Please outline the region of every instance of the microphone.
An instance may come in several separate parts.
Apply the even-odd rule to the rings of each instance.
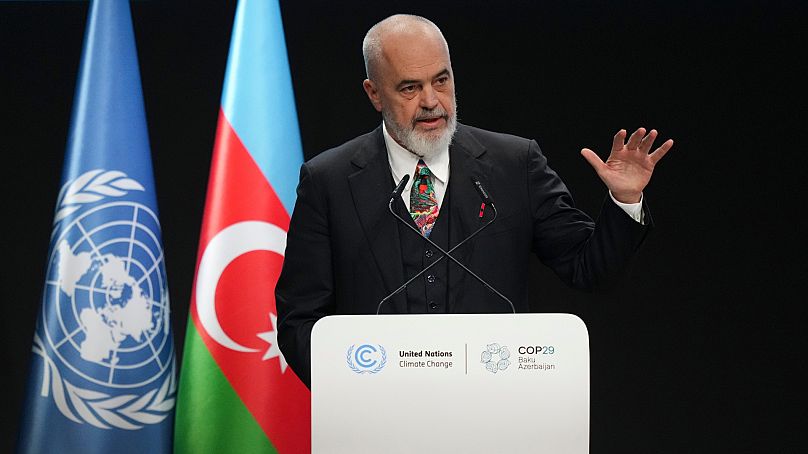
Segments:
[[[475,180],[472,178],[475,188],[480,196],[483,200],[483,202],[487,202],[490,204],[492,204],[491,198],[485,190],[482,184],[479,180]]]
[[[390,294],[381,300],[377,307],[377,316],[383,304],[389,299],[401,291],[414,280],[436,265],[445,257],[447,257],[471,275],[488,289],[507,302],[515,315],[516,311],[513,303],[505,296],[451,255],[451,252],[453,252],[494,222],[497,218],[498,212],[495,205],[479,180],[472,179],[475,188],[483,201],[481,206],[480,217],[482,217],[483,211],[486,204],[490,205],[493,211],[493,218],[476,230],[448,251],[446,251],[429,238],[422,235],[420,231],[410,224],[393,210],[392,205],[396,197],[398,197],[404,185],[409,178],[409,174],[405,176],[394,191],[391,199],[388,204],[388,209],[396,218],[435,248],[443,254],[429,265],[413,276]]]
[[[399,197],[410,177],[408,174],[403,177],[394,190],[391,195],[391,198],[387,206],[390,207],[396,198]]]

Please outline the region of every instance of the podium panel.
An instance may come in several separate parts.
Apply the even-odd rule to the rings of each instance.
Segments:
[[[444,315],[366,315],[325,317],[315,324],[312,334],[312,453],[399,453],[423,452],[504,453],[587,453],[589,445],[589,343],[587,331],[582,319],[570,314],[450,314]]]

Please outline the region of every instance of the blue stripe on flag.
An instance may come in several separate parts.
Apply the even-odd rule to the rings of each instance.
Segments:
[[[222,107],[225,115],[290,215],[293,209],[299,172],[303,157],[292,84],[279,5],[277,1],[251,0],[241,0],[238,6],[232,35],[222,98]]]

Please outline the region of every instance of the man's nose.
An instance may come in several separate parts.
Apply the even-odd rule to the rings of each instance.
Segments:
[[[421,92],[419,105],[423,108],[428,109],[432,109],[437,107],[439,101],[436,92],[431,85],[426,85]]]

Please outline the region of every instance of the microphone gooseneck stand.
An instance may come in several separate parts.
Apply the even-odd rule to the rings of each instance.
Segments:
[[[384,303],[407,287],[412,282],[441,261],[445,257],[447,257],[471,275],[484,286],[509,304],[513,313],[516,313],[513,303],[505,296],[450,254],[462,246],[497,219],[498,213],[495,205],[479,180],[471,179],[478,193],[483,201],[483,206],[486,204],[490,205],[494,213],[493,218],[477,229],[459,243],[447,251],[440,247],[433,241],[427,237],[423,236],[421,232],[400,216],[392,207],[395,200],[400,194],[409,179],[409,175],[405,175],[394,190],[388,205],[388,209],[393,216],[443,254],[443,255],[406,281],[406,282],[382,299],[378,305],[376,314],[378,315]]]

